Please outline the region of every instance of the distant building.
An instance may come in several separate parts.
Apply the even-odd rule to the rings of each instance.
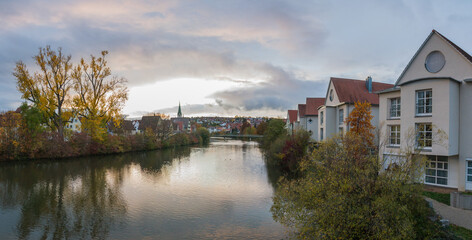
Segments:
[[[305,120],[305,124],[303,127],[310,135],[312,140],[316,141],[320,140],[318,138],[318,108],[325,103],[325,98],[306,98]]]
[[[176,118],[171,118],[173,125],[174,132],[178,133],[181,132],[191,132],[191,128],[190,119],[183,116],[181,108],[180,101],[179,104],[177,116]]]
[[[287,115],[286,127],[287,129],[289,134],[293,134],[295,132],[297,124],[298,112],[298,110],[288,110]]]
[[[350,129],[345,121],[354,108],[354,104],[357,102],[367,102],[371,104],[371,109],[373,117],[371,121],[373,126],[378,127],[379,119],[379,97],[376,92],[384,90],[393,87],[393,85],[379,82],[373,82],[371,77],[369,77],[365,80],[360,80],[331,77],[325,100],[325,104],[318,107],[318,139],[321,141],[337,134],[343,134]]]

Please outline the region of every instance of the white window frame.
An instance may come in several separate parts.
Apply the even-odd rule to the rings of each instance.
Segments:
[[[416,116],[431,116],[432,114],[432,89],[427,89],[423,90],[419,90],[415,92],[415,112]],[[424,109],[421,112],[420,109]],[[429,92],[429,97],[428,95]]]
[[[400,125],[388,125],[389,130],[388,141],[388,146],[398,147],[400,146],[401,138],[401,129]],[[392,143],[392,139],[393,141],[395,143]]]
[[[428,159],[426,165],[425,178],[424,180],[426,184],[445,185],[447,186],[448,184],[449,161],[447,156],[438,156],[432,155],[434,156],[428,156]],[[445,182],[438,183],[438,180],[442,181],[446,181]],[[441,174],[441,176],[438,175]],[[441,158],[442,160],[439,159]]]
[[[426,149],[428,150],[432,149],[432,123],[417,123],[415,124],[416,130],[416,148]],[[429,130],[425,127],[430,126]],[[420,126],[424,126],[423,128]]]
[[[324,138],[323,134],[324,130],[323,132],[323,128],[320,128],[320,140],[323,140],[323,136]]]
[[[344,122],[344,109],[339,109],[338,113],[339,115],[339,120],[338,118],[339,124],[340,125],[342,125]]]
[[[392,119],[399,119],[401,116],[401,98],[399,97],[395,98],[393,98],[389,99],[389,118]]]
[[[466,160],[466,182],[471,182],[472,184],[472,160]]]

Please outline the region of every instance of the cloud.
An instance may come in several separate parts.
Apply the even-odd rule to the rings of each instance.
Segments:
[[[294,74],[279,67],[266,64],[262,67],[262,71],[267,74],[267,81],[259,83],[248,84],[247,86],[218,92],[210,96],[215,98],[218,104],[226,109],[240,109],[250,111],[260,109],[271,109],[281,111],[285,111],[290,108],[294,108],[299,103],[304,103],[306,97],[324,97],[327,85],[327,81],[311,81],[298,79]]]

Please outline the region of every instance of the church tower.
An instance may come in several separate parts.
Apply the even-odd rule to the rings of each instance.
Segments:
[[[181,106],[179,101],[178,114],[177,112],[177,117],[180,118],[182,117]]]

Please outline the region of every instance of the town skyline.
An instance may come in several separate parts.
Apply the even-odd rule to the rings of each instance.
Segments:
[[[374,81],[393,83],[428,33],[434,28],[449,37],[468,52],[472,49],[472,44],[466,41],[472,37],[472,33],[463,30],[472,23],[472,19],[468,13],[472,3],[466,1],[442,2],[365,1],[360,4],[347,1],[325,2],[263,2],[161,1],[157,3],[126,1],[117,4],[111,1],[52,2],[34,1],[0,2],[0,17],[5,20],[0,29],[0,50],[0,110],[13,110],[22,102],[12,73],[16,62],[22,60],[34,71],[32,56],[36,55],[39,47],[50,45],[54,50],[61,46],[65,54],[71,54],[74,64],[82,57],[86,58],[91,54],[98,55],[101,50],[109,50],[109,64],[114,74],[128,79],[129,98],[122,113],[134,118],[154,111],[174,116],[180,100],[185,116],[256,116],[285,117],[287,109],[292,109],[306,97],[324,97],[330,77],[342,77],[362,80],[371,75]]]

